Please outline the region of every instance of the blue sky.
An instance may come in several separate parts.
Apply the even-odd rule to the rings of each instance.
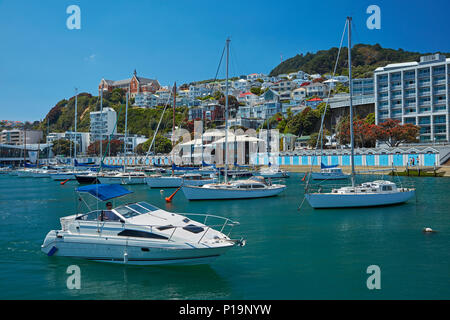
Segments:
[[[75,86],[81,91],[95,94],[100,79],[122,79],[130,77],[135,69],[140,76],[158,79],[162,85],[214,78],[226,36],[232,37],[230,70],[231,76],[256,72],[269,73],[280,61],[280,54],[286,59],[300,53],[313,52],[339,45],[346,16],[351,15],[354,20],[354,43],[380,43],[383,47],[423,52],[450,51],[448,37],[450,26],[448,15],[450,4],[447,0],[413,1],[402,0],[394,1],[349,1],[253,0],[229,1],[203,0],[98,1],[24,1],[0,0],[0,119],[31,121],[43,119],[47,113],[59,100],[73,96]],[[66,8],[73,3],[81,8],[81,30],[68,30]],[[373,3],[381,8],[381,30],[368,30],[366,8]]]

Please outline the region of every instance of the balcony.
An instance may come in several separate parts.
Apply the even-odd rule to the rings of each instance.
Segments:
[[[431,94],[430,91],[423,91],[419,92],[419,95],[420,97],[425,96],[429,96]]]
[[[444,79],[441,79],[433,81],[433,84],[436,85],[445,84],[446,82],[446,80]]]

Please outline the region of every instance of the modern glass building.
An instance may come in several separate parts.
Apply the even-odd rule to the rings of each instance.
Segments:
[[[397,63],[378,68],[374,72],[375,86],[375,106],[376,124],[380,123],[389,118],[401,120],[402,124],[410,123],[420,126],[420,142],[441,142],[450,141],[450,130],[449,97],[450,59],[440,54],[421,57],[420,62]]]

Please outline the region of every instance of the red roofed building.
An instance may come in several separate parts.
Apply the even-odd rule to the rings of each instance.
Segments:
[[[133,98],[139,93],[146,93],[144,92],[154,93],[161,88],[160,84],[159,84],[158,80],[145,78],[141,77],[138,77],[135,70],[132,79],[116,80],[110,80],[102,79],[99,85],[99,92],[102,90],[111,92],[114,88],[120,88],[126,91],[126,92],[130,91],[130,97]]]

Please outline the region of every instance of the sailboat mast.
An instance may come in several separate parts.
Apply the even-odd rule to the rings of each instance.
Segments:
[[[104,84],[102,84],[102,87],[100,97],[100,118],[102,122],[103,120],[103,106],[102,102],[103,100],[103,96]],[[103,138],[103,133],[104,132],[100,131],[100,147],[99,145],[100,153],[100,171],[102,167],[102,156],[103,152],[102,148]]]
[[[125,171],[126,153],[127,135],[127,119],[128,109],[128,105],[129,89],[126,93],[126,106],[125,121],[124,138],[124,171]]]
[[[172,176],[174,176],[173,156],[174,143],[174,139],[175,121],[175,116],[176,98],[176,82],[174,82],[173,95],[173,117],[172,130],[172,134],[171,138],[172,142]]]
[[[349,79],[349,94],[350,98],[349,102],[350,112],[350,124],[351,146],[351,162],[352,172],[351,177],[352,187],[356,186],[355,185],[355,178],[354,155],[354,143],[353,120],[353,113],[352,90],[352,71],[351,50],[352,46],[351,41],[351,29],[352,19],[351,17],[347,17],[348,25],[348,57]]]
[[[74,159],[76,159],[77,155],[77,94],[78,96],[77,88],[75,88],[75,103],[74,126],[74,136],[75,140],[74,151]]]
[[[225,104],[225,171],[224,169],[225,177],[225,183],[229,182],[228,181],[228,76],[229,56],[229,44],[230,40],[229,37],[226,41],[226,49],[227,53],[226,58],[226,83]]]

